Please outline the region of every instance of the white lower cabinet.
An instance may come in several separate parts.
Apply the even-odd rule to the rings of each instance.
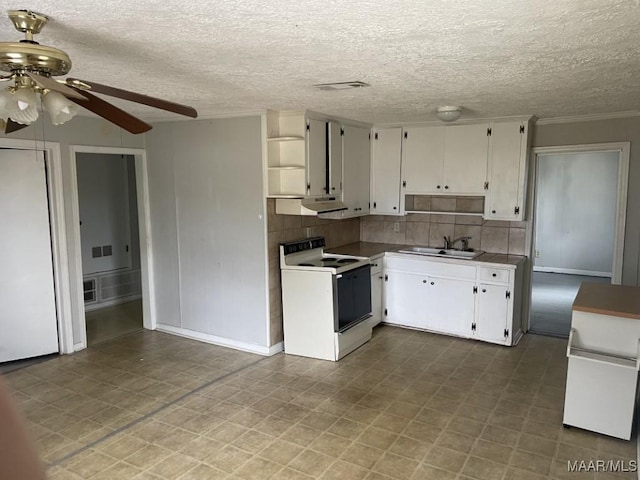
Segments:
[[[506,345],[514,345],[522,335],[519,309],[520,305],[521,271],[517,265],[498,267],[470,260],[440,260],[433,257],[421,257],[409,254],[388,253],[385,257],[384,284],[384,314],[383,321],[387,323]]]

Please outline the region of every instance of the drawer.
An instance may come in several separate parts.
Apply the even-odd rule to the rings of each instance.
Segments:
[[[484,281],[491,281],[505,283],[509,283],[510,274],[510,270],[501,268],[485,267],[479,267],[479,280]]]

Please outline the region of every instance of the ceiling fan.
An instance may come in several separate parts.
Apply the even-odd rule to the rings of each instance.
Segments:
[[[54,124],[59,124],[70,119],[80,106],[87,109],[133,134],[138,134],[150,130],[152,126],[94,95],[98,93],[146,105],[193,118],[197,117],[197,111],[191,107],[97,83],[73,78],[58,80],[52,78],[68,74],[72,65],[70,58],[64,51],[53,47],[41,45],[33,40],[33,36],[39,33],[48,21],[48,17],[42,14],[26,10],[9,10],[8,15],[17,30],[25,34],[25,38],[19,42],[0,42],[0,71],[10,72],[5,76],[0,76],[0,82],[11,82],[8,88],[0,91],[0,127],[8,134],[26,127],[38,117],[37,97],[39,93],[43,105],[47,110]]]

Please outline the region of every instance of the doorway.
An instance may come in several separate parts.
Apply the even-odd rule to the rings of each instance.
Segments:
[[[142,299],[138,213],[135,171],[135,160],[133,155],[79,152],[76,155],[76,172],[77,178],[84,307],[85,311],[87,346],[93,345],[141,330],[143,326],[142,313]]]
[[[626,181],[628,170],[628,150],[599,145],[574,147],[555,147],[547,149],[535,149],[535,179],[532,251],[531,303],[529,328],[531,332],[568,338],[571,323],[572,303],[582,282],[620,283],[626,206]]]

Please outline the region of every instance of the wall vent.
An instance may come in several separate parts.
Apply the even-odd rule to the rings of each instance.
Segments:
[[[83,281],[83,285],[85,305],[93,304],[98,305],[104,303],[114,304],[118,303],[117,298],[128,299],[132,297],[139,297],[141,294],[141,277],[140,270],[125,270],[117,272],[99,273],[84,277]]]
[[[351,81],[347,82],[338,82],[332,83],[318,84],[312,85],[316,88],[326,91],[342,90],[358,88],[369,87],[370,85],[361,81]]]

